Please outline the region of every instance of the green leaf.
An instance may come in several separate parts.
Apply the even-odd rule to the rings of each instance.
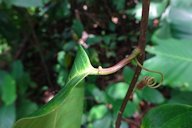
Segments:
[[[38,107],[37,104],[27,99],[23,98],[23,99],[18,100],[17,104],[16,108],[17,106],[17,118],[21,118],[29,115],[35,111],[36,111]]]
[[[0,128],[12,128],[13,125],[15,121],[16,117],[15,111],[15,107],[12,103],[12,105],[6,106],[1,106],[0,109]]]
[[[118,100],[119,99],[123,99],[126,93],[129,86],[129,85],[123,82],[118,82],[120,83],[113,84],[109,86],[106,90],[106,93],[112,98]]]
[[[139,104],[133,101],[129,101],[126,106],[125,112],[123,114],[124,116],[129,117],[133,116],[133,115],[137,110],[138,112]],[[122,102],[121,101],[121,103],[122,103]]]
[[[179,0],[171,0],[171,6],[176,7],[187,9],[191,9],[192,5],[192,1],[186,0],[181,0],[183,1]]]
[[[21,62],[22,61],[16,61],[14,62],[13,62],[11,66],[12,70],[11,75],[16,79],[20,79],[24,73],[23,66]]]
[[[167,8],[167,13],[165,13],[165,20],[169,23],[172,36],[175,38],[184,39],[192,39],[192,2],[188,0],[172,0],[170,5],[168,9]]]
[[[0,89],[1,87],[0,91],[1,90],[0,94],[1,92],[3,103],[4,101],[5,105],[9,105],[13,103],[16,99],[16,83],[14,79],[6,72],[2,71],[0,71]]]
[[[102,37],[101,36],[93,35],[91,37],[90,35],[86,41],[87,44],[89,45],[93,45],[98,43],[102,41]]]
[[[83,23],[82,25],[81,21],[77,20],[75,20],[74,19],[72,28],[75,33],[76,33],[79,38],[81,38],[84,28]]]
[[[160,17],[161,15],[165,10],[169,0],[158,1],[154,1],[154,0],[150,3],[150,6],[149,19],[154,19]],[[139,20],[141,20],[142,8],[142,3],[139,3],[139,5],[138,3],[133,11],[133,14],[135,14],[135,18]]]
[[[11,76],[15,79],[17,86],[18,91],[17,93],[21,95],[24,95],[27,89],[32,83],[31,79],[30,78],[28,73],[24,72],[24,68],[22,63],[20,63],[22,62],[18,60],[14,62],[13,62],[11,66]]]
[[[165,100],[165,98],[163,96],[158,90],[147,87],[145,87],[145,88],[141,90],[140,94],[139,94],[141,98],[149,102],[157,104],[163,103]]]
[[[168,38],[165,40],[157,38],[154,41],[158,44],[154,46],[149,46],[147,47],[147,51],[151,53],[157,55],[146,61],[145,62],[145,67],[147,67],[150,69],[162,72],[163,73],[165,77],[164,82],[164,84],[174,87],[179,87],[183,89],[192,90],[192,80],[190,76],[191,76],[192,66],[192,60],[191,55],[192,57],[192,52],[191,50],[192,44],[190,40],[177,40],[172,38]],[[150,75],[153,75],[158,78],[154,73],[150,73],[146,72],[144,73]]]
[[[105,105],[101,104],[103,105],[98,105],[93,107],[90,111],[88,116],[88,120],[91,121],[97,120],[103,118],[108,112],[108,107],[107,109],[106,105]]]
[[[155,33],[152,38],[152,40],[156,45],[152,47],[147,47],[147,51],[151,53],[156,55],[156,56],[146,61],[145,65],[149,68],[154,70],[161,71],[165,76],[164,84],[166,84],[173,87],[178,87],[183,90],[192,90],[191,80],[190,76],[192,69],[192,61],[191,57],[192,53],[190,47],[192,46],[191,41],[192,30],[191,32],[192,25],[191,10],[192,12],[191,5],[191,1],[183,0],[185,1],[176,0],[172,0],[169,9],[166,14],[164,19],[162,22],[162,27],[158,30]],[[154,74],[149,74],[152,75]]]
[[[58,10],[56,14],[57,17],[61,18],[65,17],[70,16],[71,11],[70,13],[71,6],[68,0],[63,0],[61,4],[58,6]]]
[[[129,86],[128,84],[123,82],[120,82],[115,84],[109,85],[110,86],[106,89],[106,93],[107,93],[109,97],[108,98],[108,104],[109,102],[112,106],[114,114],[117,115],[119,111],[121,105],[125,96]],[[133,115],[138,109],[140,100],[138,98],[136,94],[133,95],[133,100],[129,102],[128,103],[126,107],[126,109],[124,115],[124,116],[129,117]]]
[[[117,0],[119,1],[115,0],[112,0],[112,2],[116,9],[119,11],[123,10],[125,8],[126,0]]]
[[[106,95],[104,91],[100,90],[96,85],[92,84],[88,84],[87,88],[85,89],[87,89],[90,94],[91,92],[91,94],[98,103],[107,103]]]
[[[94,121],[89,124],[88,123],[88,128],[111,128],[112,126],[111,127],[112,122],[113,118],[112,120],[112,115],[111,114],[107,114],[107,115],[100,119]]]
[[[36,112],[34,113],[30,116],[19,120],[15,123],[15,127],[13,128],[28,128],[26,127],[35,128],[79,128],[81,123],[81,119],[83,108],[84,87],[80,84],[79,83],[89,74],[93,72],[93,68],[90,63],[89,59],[86,53],[80,45],[74,64],[70,73],[66,84],[62,89],[51,101]],[[78,83],[79,85],[77,86]]]
[[[192,108],[191,106],[183,105],[179,105],[173,104],[175,105],[163,105],[159,107],[157,107],[149,111],[145,116],[142,122],[141,128],[191,128],[192,126],[191,119],[192,121]]]
[[[134,74],[133,68],[132,70],[130,67],[126,66],[125,68],[124,66],[123,72],[123,76],[126,83],[130,84],[133,76]]]
[[[184,91],[172,90],[171,96],[168,102],[169,103],[179,103],[177,104],[181,103],[180,104],[192,105],[192,99],[191,101],[192,93],[191,91]]]
[[[43,5],[43,1],[41,0],[7,0],[6,3],[10,5],[14,5],[20,7],[27,7],[25,8],[30,7],[39,7]]]

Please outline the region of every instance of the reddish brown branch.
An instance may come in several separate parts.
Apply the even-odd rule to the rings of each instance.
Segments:
[[[126,118],[122,118],[122,121],[124,121],[128,123],[129,124],[133,124],[136,128],[140,128],[139,124],[138,124],[134,121],[130,119]]]
[[[140,28],[140,35],[138,43],[138,48],[140,48],[141,52],[138,58],[138,60],[142,65],[145,57],[146,38],[146,35],[148,23],[149,9],[150,4],[150,0],[143,0],[142,7],[142,16]],[[141,70],[141,67],[137,66],[133,77],[129,88],[124,99],[119,112],[118,115],[115,126],[116,128],[120,128],[122,117],[122,115],[124,111],[128,101],[133,92],[136,85],[136,83],[140,74]]]
[[[115,72],[116,72],[129,63],[140,54],[140,49],[136,48],[130,55],[119,62],[113,66],[108,68],[102,68],[101,66],[98,68],[96,68],[92,69],[92,75],[96,75],[94,74],[99,75],[106,75],[111,74]]]

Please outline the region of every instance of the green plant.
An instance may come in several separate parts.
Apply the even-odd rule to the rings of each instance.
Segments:
[[[0,83],[0,123],[0,127],[7,128],[11,127],[16,119],[15,128],[35,127],[62,128],[72,127],[76,128],[81,127],[96,128],[101,127],[110,128],[114,126],[114,122],[117,118],[116,126],[125,128],[134,126],[139,127],[136,121],[141,122],[141,127],[146,128],[150,127],[154,128],[163,127],[192,127],[189,123],[191,110],[191,100],[188,98],[191,96],[190,61],[190,41],[190,30],[185,26],[190,26],[190,22],[179,20],[184,18],[176,18],[175,13],[176,12],[190,16],[190,5],[188,1],[171,0],[170,5],[168,0],[161,1],[157,0],[151,0],[151,8],[157,12],[149,16],[149,33],[146,38],[148,4],[144,4],[143,14],[140,33],[137,32],[138,21],[140,21],[141,13],[141,2],[131,4],[132,9],[127,8],[127,1],[123,0],[119,1],[104,1],[84,0],[72,1],[68,0],[62,1],[55,1],[47,0],[26,2],[22,0],[8,1],[2,0],[0,8],[4,10],[0,14],[5,17],[0,17],[0,23],[3,24],[0,30],[0,41],[2,45],[0,47],[0,65],[2,69]],[[139,77],[140,71],[145,68],[163,72],[165,77],[163,84],[164,86],[159,89],[153,89],[146,86],[147,82],[154,82],[153,79],[142,79],[149,75],[153,77],[160,83],[159,76],[154,73],[143,71]],[[106,82],[109,77],[85,76],[92,75],[107,75],[117,71],[129,63],[131,68],[126,66],[123,70],[123,80],[119,71],[113,78],[119,78],[115,81],[109,80],[110,84],[105,82],[105,86],[98,84],[98,80],[104,79]],[[40,104],[47,102],[39,97],[49,94],[52,98],[52,91],[62,88],[51,101],[44,105],[34,113],[30,115],[37,107],[36,103]],[[126,47],[125,52],[128,53],[133,50],[130,56],[126,57],[116,65],[109,68],[105,68],[112,64],[115,58],[119,58],[118,49],[122,50]],[[145,42],[150,42],[145,51],[155,55],[153,56],[147,55],[143,66]],[[160,21],[159,18],[169,4],[170,11]],[[137,37],[140,34],[139,45],[133,51]],[[154,33],[155,26],[158,26],[158,21],[163,25]],[[143,119],[142,116],[150,107],[156,107],[148,112]],[[78,49],[77,55],[73,67],[72,62],[75,55],[74,52]],[[77,45],[78,42],[84,45],[85,49]],[[19,61],[13,61],[21,58],[22,63]],[[3,121],[10,118],[11,122]],[[136,20],[132,18],[135,13]],[[140,89],[134,87],[138,84]],[[133,60],[138,57],[138,62]],[[120,79],[123,82],[115,82]],[[32,78],[37,84],[30,80]],[[136,73],[133,72],[136,66]],[[129,88],[127,95],[126,92],[127,88]],[[87,95],[84,97],[84,90]],[[180,9],[186,10],[188,11],[180,11]],[[134,27],[133,22],[137,23]],[[190,67],[186,70],[187,65]],[[182,105],[177,103],[188,104]],[[90,29],[93,25],[94,29]],[[29,33],[25,32],[29,29]],[[94,69],[90,62],[94,65]],[[40,76],[40,80],[36,79]],[[177,118],[173,117],[177,114]],[[72,70],[69,72],[72,65]],[[129,30],[126,28],[133,28]]]

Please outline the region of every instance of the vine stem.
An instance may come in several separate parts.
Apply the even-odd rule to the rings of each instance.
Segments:
[[[113,66],[108,68],[103,68],[100,66],[97,68],[93,68],[91,72],[91,75],[106,75],[111,74],[118,71],[119,70],[126,65],[132,60],[136,58],[141,52],[142,51],[138,48],[135,48],[131,54],[119,62]]]
[[[138,47],[141,51],[140,55],[138,56],[138,60],[140,64],[144,64],[143,63],[145,56],[146,39],[146,35],[148,23],[149,11],[150,4],[150,0],[143,0],[142,3],[142,15],[140,29],[140,35],[138,43]],[[122,103],[121,107],[119,111],[115,125],[115,128],[120,128],[122,117],[124,111],[126,107],[127,103],[135,88],[136,84],[136,83],[141,72],[141,68],[138,64],[135,70],[135,72],[130,85],[125,97]]]

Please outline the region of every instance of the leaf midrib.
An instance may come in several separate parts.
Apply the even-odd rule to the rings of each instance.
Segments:
[[[83,73],[77,73],[70,78],[67,82],[67,83],[74,79],[75,77],[82,76],[86,76],[90,74],[91,73],[90,70],[94,70],[94,68],[93,67],[89,67],[89,68],[86,69],[88,70],[84,70]],[[67,84],[66,83],[66,85],[67,85]]]

